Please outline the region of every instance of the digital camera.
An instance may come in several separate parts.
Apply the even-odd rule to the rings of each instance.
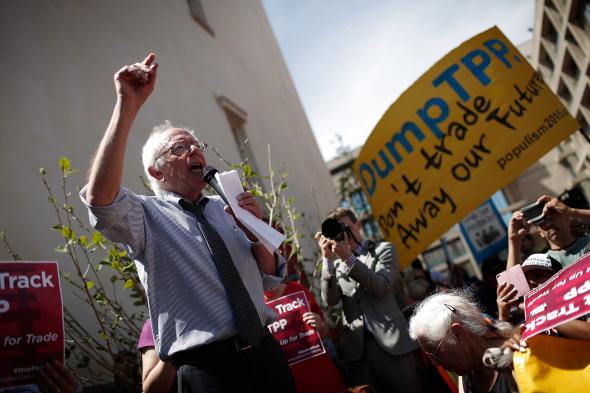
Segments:
[[[348,228],[337,220],[333,218],[328,218],[322,223],[321,230],[322,234],[327,238],[332,239],[330,240],[340,241],[344,240],[344,236]]]

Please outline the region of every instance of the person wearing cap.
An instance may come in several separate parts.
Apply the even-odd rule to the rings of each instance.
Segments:
[[[548,280],[563,267],[558,261],[546,254],[531,254],[522,264],[522,269],[524,274],[531,289],[537,288]],[[521,307],[521,299],[517,297],[517,292],[512,283],[505,282],[498,287],[498,297],[499,321],[509,321],[512,316],[511,310],[513,306],[517,306]],[[553,332],[562,337],[583,340],[590,340],[590,323],[583,318],[564,323],[556,327]]]
[[[530,255],[522,264],[522,269],[531,290],[544,283],[556,273],[563,268],[562,264],[557,261],[557,260],[546,254],[539,253]]]
[[[550,247],[546,254],[557,260],[564,267],[576,262],[579,258],[587,252],[587,248],[590,243],[590,236],[586,236],[577,238],[571,231],[571,222],[576,219],[585,222],[590,222],[590,210],[570,208],[556,198],[545,195],[536,200],[540,204],[544,204],[542,221],[536,223],[539,235],[545,239]],[[518,211],[513,214],[508,227],[508,251],[507,270],[521,262],[521,240],[530,231],[531,223],[525,220],[522,211]]]

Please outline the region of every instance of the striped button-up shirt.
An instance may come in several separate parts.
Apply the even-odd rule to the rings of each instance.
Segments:
[[[231,306],[204,237],[200,231],[195,217],[178,205],[181,199],[178,195],[166,192],[160,197],[137,195],[122,187],[111,205],[98,207],[87,205],[84,187],[79,194],[88,208],[91,225],[112,241],[121,243],[135,261],[140,279],[146,291],[157,351],[163,360],[167,360],[175,353],[227,338],[236,333]],[[237,269],[264,325],[276,320],[276,313],[265,305],[263,290],[275,287],[281,282],[286,270],[286,262],[278,255],[277,276],[266,275],[260,271],[252,251],[252,244],[230,215],[223,210],[224,204],[220,197],[211,197],[204,210],[206,218],[222,237]]]

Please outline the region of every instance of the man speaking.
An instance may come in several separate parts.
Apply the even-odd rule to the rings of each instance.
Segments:
[[[277,317],[264,303],[263,291],[279,284],[285,271],[285,262],[271,253],[249,232],[243,228],[219,197],[207,197],[202,194],[205,183],[202,170],[207,163],[204,154],[207,144],[194,136],[192,131],[174,127],[168,122],[154,129],[144,146],[142,154],[143,165],[156,196],[137,195],[121,186],[125,148],[132,124],[141,107],[154,89],[158,66],[154,61],[155,55],[150,53],[143,62],[121,68],[114,76],[117,98],[113,113],[90,170],[88,183],[79,194],[88,208],[92,225],[112,241],[122,243],[135,261],[141,281],[147,293],[156,347],[162,360],[171,362],[177,370],[179,392],[294,392],[292,377],[282,351],[265,326]],[[262,213],[254,198],[248,192],[238,195],[238,205],[260,218]]]

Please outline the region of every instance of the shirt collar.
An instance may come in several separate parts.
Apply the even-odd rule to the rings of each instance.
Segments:
[[[180,207],[182,207],[180,203],[181,201],[185,201],[189,203],[192,203],[189,201],[187,201],[179,195],[173,192],[166,190],[161,189],[159,196],[163,199],[168,202],[170,202]],[[203,194],[201,194],[201,196],[197,202],[197,204],[202,204],[204,205],[209,202],[209,198]]]

